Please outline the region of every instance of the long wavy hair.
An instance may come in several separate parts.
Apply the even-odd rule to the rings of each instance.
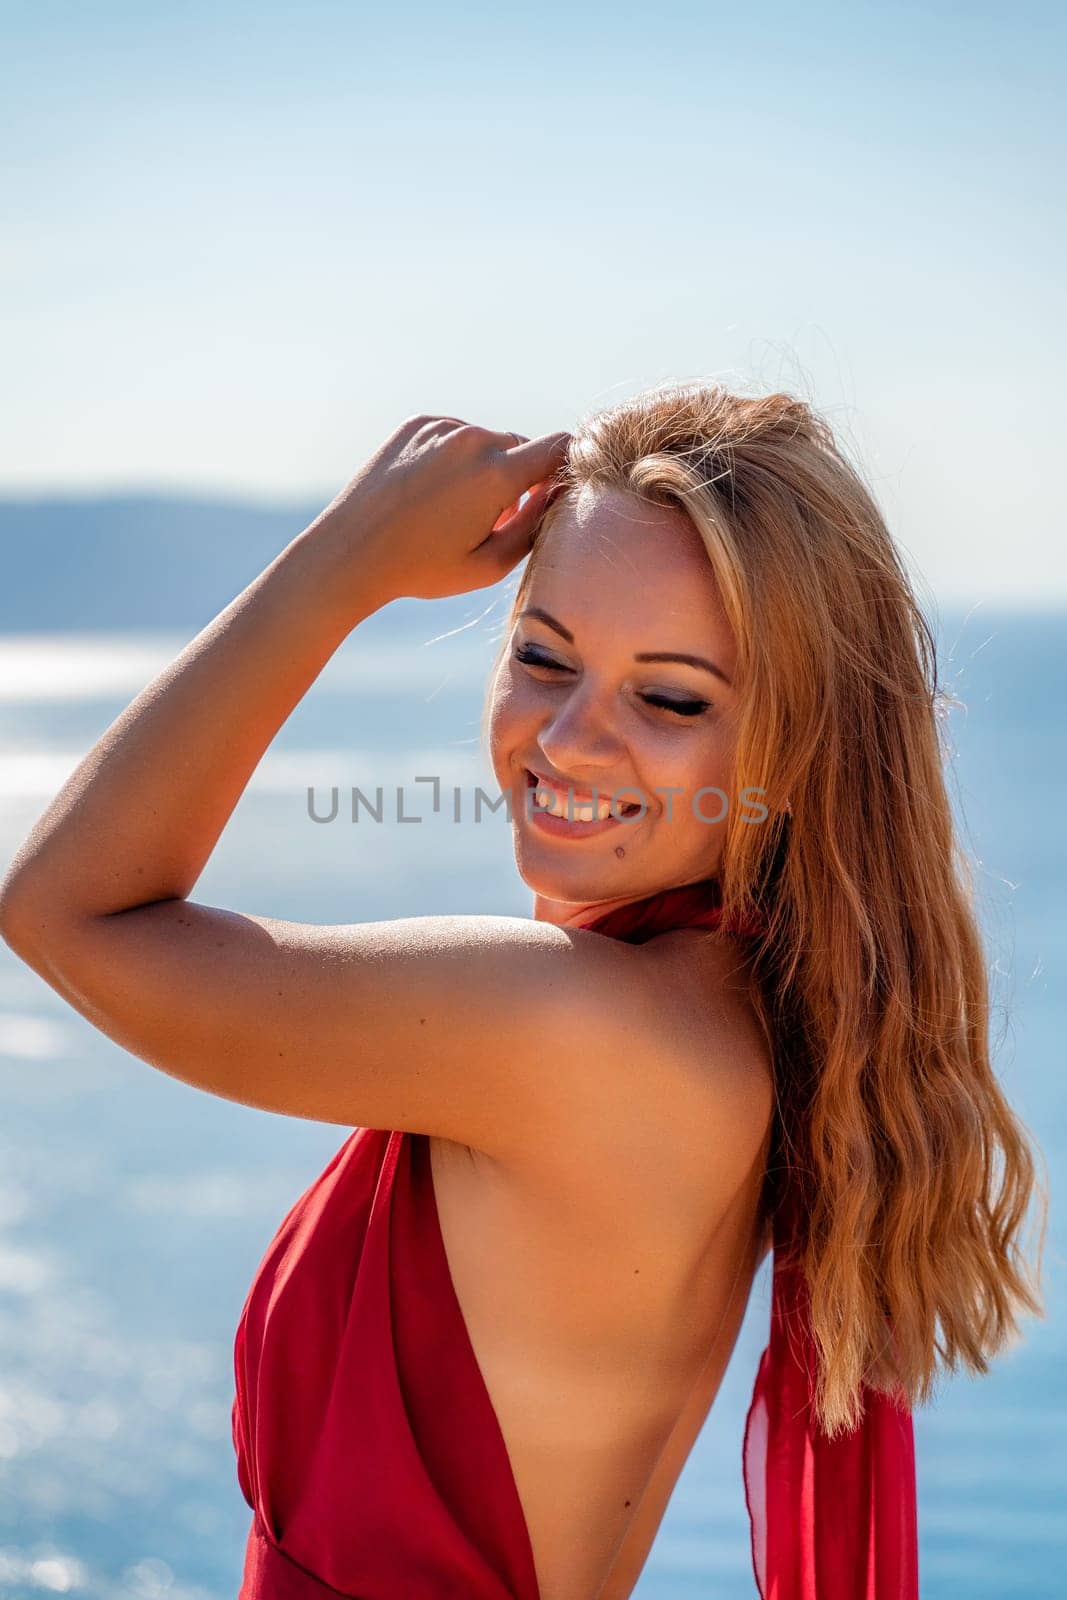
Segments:
[[[972,867],[956,837],[945,778],[944,695],[938,684],[936,643],[872,492],[812,406],[786,393],[747,397],[710,382],[659,386],[584,419],[577,427],[514,595],[504,643],[526,594],[542,534],[560,508],[587,487],[613,488],[686,512],[704,542],[736,640],[741,691],[736,771],[763,792],[770,815],[761,827],[732,807],[726,822],[720,878],[724,917],[758,915],[768,928],[751,950],[757,1007],[772,1051],[776,1090],[775,1125],[763,1196],[765,1225],[788,1196],[806,1222],[795,1257],[806,1278],[818,1367],[814,1405],[819,1426],[830,1435],[855,1427],[862,1415],[861,1383],[923,1404],[932,1396],[939,1366],[985,1374],[992,1356],[1019,1339],[1018,1313],[1046,1314],[1020,1238],[1035,1189],[1042,1195],[1039,1263],[1047,1224],[1047,1187],[1037,1181],[1030,1134],[1006,1101],[991,1064],[989,970],[976,911]]]

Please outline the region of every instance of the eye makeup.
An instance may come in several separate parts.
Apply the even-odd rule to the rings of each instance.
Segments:
[[[638,696],[648,705],[684,719],[691,719],[699,716],[710,709],[710,701],[691,697],[674,697],[648,692]],[[526,666],[557,673],[570,673],[574,670],[550,658],[536,644],[526,643],[516,647],[513,658]]]

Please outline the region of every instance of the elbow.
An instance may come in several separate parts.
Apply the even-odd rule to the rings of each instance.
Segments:
[[[49,928],[57,923],[57,909],[53,901],[37,887],[32,887],[20,875],[9,872],[0,885],[0,937],[20,957],[27,959],[31,950],[40,948],[47,943]]]
[[[0,936],[12,948],[17,950],[17,926],[23,916],[22,905],[23,897],[19,889],[18,882],[10,870],[0,883]]]
[[[16,893],[5,883],[0,890],[0,937],[18,956],[23,956],[27,946],[28,930],[35,918],[21,895]]]
[[[0,937],[18,953],[26,924],[33,914],[31,908],[40,903],[39,886],[31,890],[27,847],[25,843],[10,863],[0,882]]]
[[[19,959],[65,999],[72,999],[64,972],[73,947],[72,938],[73,924],[70,917],[48,897],[14,888],[6,881],[0,888],[0,937]]]

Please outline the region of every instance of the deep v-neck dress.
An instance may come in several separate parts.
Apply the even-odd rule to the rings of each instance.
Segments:
[[[232,1427],[240,1490],[253,1511],[238,1600],[540,1600],[531,1542],[503,1435],[463,1318],[443,1246],[426,1134],[357,1127],[283,1218],[254,1276],[236,1327]],[[778,1270],[776,1257],[770,1342],[761,1362],[746,1431],[744,1465],[755,1574],[762,1600],[915,1600],[915,1519],[910,1414],[870,1395],[864,1423],[842,1443],[818,1437],[810,1415],[811,1344],[804,1336],[802,1284]],[[720,925],[719,885],[710,880],[650,896],[587,923],[594,931],[640,943],[667,929]],[[752,926],[728,930],[749,938],[760,931]]]

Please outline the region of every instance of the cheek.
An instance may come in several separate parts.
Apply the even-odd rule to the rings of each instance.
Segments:
[[[682,738],[676,734],[672,737],[661,736],[647,746],[649,752],[647,767],[656,774],[654,781],[661,788],[675,791],[673,797],[674,818],[683,820],[692,817],[691,804],[700,789],[720,788],[729,796],[732,777],[730,753],[720,736]],[[717,808],[716,796],[708,794],[697,805],[714,814]],[[668,798],[665,793],[662,797],[665,806]]]
[[[505,667],[497,675],[492,684],[487,708],[486,721],[490,751],[495,764],[506,756],[521,734],[522,726],[529,709],[512,674]]]
[[[502,724],[515,724],[537,714],[541,701],[538,685],[528,678],[522,677],[506,666],[500,672],[494,682],[492,697],[493,717]]]

